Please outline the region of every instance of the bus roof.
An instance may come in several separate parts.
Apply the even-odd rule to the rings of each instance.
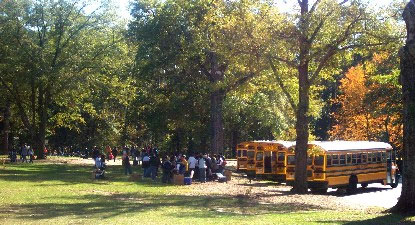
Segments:
[[[379,149],[391,150],[392,148],[390,144],[382,142],[360,141],[311,141],[313,142],[309,142],[309,144],[317,146],[329,152],[332,151],[346,151],[357,150],[355,151],[364,150],[381,150]]]
[[[260,143],[271,144],[275,144],[280,145],[286,148],[288,148],[296,144],[295,143],[295,142],[290,141],[274,140],[258,140],[254,141],[251,141],[251,143]]]

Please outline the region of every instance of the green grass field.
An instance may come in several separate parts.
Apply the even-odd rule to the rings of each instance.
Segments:
[[[261,204],[253,202],[249,199],[224,196],[191,196],[187,194],[192,186],[167,186],[153,181],[131,182],[123,173],[121,166],[111,166],[107,171],[108,180],[95,180],[91,178],[92,166],[57,163],[38,163],[28,164],[0,165],[0,224],[250,224],[254,225],[259,224],[397,224],[406,221],[410,223],[407,218],[397,215],[385,214],[381,212],[339,211],[319,211],[315,209],[297,211],[297,207],[280,204]]]

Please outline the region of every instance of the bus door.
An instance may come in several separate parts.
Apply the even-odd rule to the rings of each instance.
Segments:
[[[293,153],[287,153],[287,159],[286,176],[286,180],[289,181],[294,181],[295,173],[295,154]]]
[[[255,159],[256,174],[263,174],[264,172],[264,148],[261,146],[257,146],[256,158]]]
[[[237,148],[237,170],[246,170],[247,168],[247,150],[244,145],[238,145]]]
[[[313,180],[324,180],[325,178],[325,169],[324,161],[325,163],[324,156],[325,155],[316,155],[318,156],[314,156],[313,167],[312,166],[313,172]]]
[[[255,145],[250,145],[248,146],[247,155],[247,174],[250,175],[255,175]]]
[[[268,174],[272,173],[272,153],[274,152],[270,151],[265,151],[264,154],[264,173]]]
[[[276,173],[280,175],[285,175],[286,173],[286,164],[285,151],[278,151],[276,155],[277,155],[277,161],[276,165],[277,169]]]
[[[276,176],[277,172],[277,151],[275,150],[276,151],[271,151],[271,174],[275,174]]]

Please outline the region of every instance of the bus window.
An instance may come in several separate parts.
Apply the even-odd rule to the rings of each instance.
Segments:
[[[352,164],[352,155],[350,154],[345,155],[347,156],[347,164]]]
[[[357,154],[352,154],[352,164],[357,164]]]
[[[242,151],[241,150],[237,150],[237,157],[241,157],[242,155]]]
[[[377,162],[381,162],[381,152],[377,152],[376,155],[376,160]]]
[[[372,161],[372,159],[371,154],[373,153],[368,153],[367,156],[367,163],[371,163]]]
[[[367,153],[362,153],[361,156],[362,164],[366,164],[367,162]]]
[[[314,161],[314,165],[319,166],[323,166],[324,164],[324,156],[315,156]]]
[[[288,155],[287,158],[287,164],[290,165],[295,165],[295,155]]]
[[[341,165],[345,165],[346,163],[346,155],[342,154],[343,155],[339,155],[339,164]]]
[[[277,152],[271,152],[272,156],[271,157],[273,158],[271,158],[274,163],[277,159]]]
[[[386,152],[382,152],[382,162],[386,162]]]
[[[247,157],[247,150],[242,150],[242,155],[243,157]]]
[[[339,156],[337,155],[332,155],[332,165],[338,165],[339,163]]]
[[[369,159],[370,157],[370,162],[372,163],[376,163],[376,157],[374,157],[374,153],[370,153],[368,156]]]
[[[389,151],[387,153],[387,158],[388,160],[392,158],[392,153],[393,152]]]
[[[278,159],[276,159],[280,162],[284,162],[285,158],[285,153],[283,152],[278,152]]]
[[[327,166],[331,166],[332,164],[332,156],[331,155],[327,155]]]
[[[247,156],[249,159],[253,159],[255,154],[255,152],[253,151],[249,151],[247,152]]]
[[[256,161],[263,161],[263,152],[257,152],[256,157]]]
[[[357,164],[359,164],[363,161],[361,161],[362,155],[361,154],[357,154]]]

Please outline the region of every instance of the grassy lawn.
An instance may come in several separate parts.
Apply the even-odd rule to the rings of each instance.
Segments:
[[[107,171],[108,180],[93,180],[91,174],[93,166],[85,165],[76,165],[61,163],[38,163],[33,164],[20,164],[0,166],[0,224],[134,224],[300,224],[397,224],[406,220],[402,216],[386,214],[376,211],[375,212],[318,210],[305,206],[299,207],[289,204],[260,204],[248,198],[238,198],[220,195],[206,196],[192,196],[188,194],[193,186],[168,186],[152,181],[131,182],[123,173],[121,166],[110,166]]]

